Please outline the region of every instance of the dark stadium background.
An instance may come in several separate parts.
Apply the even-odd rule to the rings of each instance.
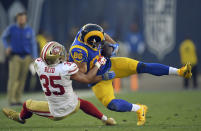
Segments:
[[[110,28],[116,32],[115,39],[119,41],[123,41],[123,35],[128,31],[129,25],[133,22],[139,23],[140,31],[144,33],[143,17],[143,0],[45,0],[40,11],[41,17],[35,17],[39,20],[37,27],[36,33],[38,33],[39,29],[45,30],[47,32],[53,37],[53,40],[57,41],[63,44],[68,48],[72,42],[72,38],[68,35],[71,27],[76,27],[81,28],[81,26],[87,23],[95,23],[100,24],[105,21],[106,21],[110,24]],[[173,48],[163,59],[159,59],[152,53],[147,48],[142,56],[138,60],[149,62],[158,62],[164,64],[180,67],[179,46],[186,37],[190,37],[194,42],[197,48],[197,51],[199,62],[198,66],[200,67],[201,45],[201,7],[200,9],[201,1],[199,0],[177,0],[176,7],[176,28],[175,45]],[[0,92],[6,92],[6,87],[8,74],[7,61],[1,65],[0,72]],[[0,0],[0,2],[4,8],[7,13],[10,6],[15,0]],[[3,21],[1,16],[0,25],[0,32],[5,29],[5,26],[2,26],[2,21],[6,22],[8,26],[8,16]],[[25,9],[28,9],[28,0],[18,0],[24,5]],[[81,85],[73,85],[77,88]],[[26,86],[29,82],[28,78]],[[146,38],[144,43],[147,43]],[[25,89],[29,90],[27,86]],[[0,15],[2,15],[1,11]]]

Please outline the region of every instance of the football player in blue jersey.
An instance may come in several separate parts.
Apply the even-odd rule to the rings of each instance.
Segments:
[[[85,73],[89,71],[94,65],[100,57],[104,54],[107,60],[105,65],[101,66],[97,74],[100,75],[108,71],[115,71],[115,78],[121,78],[129,76],[135,74],[143,73],[147,73],[158,76],[165,75],[176,75],[181,76],[186,78],[190,78],[192,74],[191,71],[191,65],[187,64],[183,67],[179,69],[156,63],[146,63],[142,62],[132,59],[124,57],[109,57],[115,55],[118,50],[119,45],[108,35],[103,31],[102,27],[96,24],[85,24],[78,33],[70,49],[69,61],[75,62],[78,66],[81,71]],[[136,112],[138,117],[137,125],[140,126],[145,123],[146,119],[147,105],[133,104],[121,99],[115,99],[112,83],[113,80],[103,80],[99,82],[91,84],[92,89],[96,96],[101,102],[105,106],[110,110],[118,112]],[[104,46],[103,51],[102,50],[101,45],[107,42]],[[108,55],[108,51],[109,53],[111,55]],[[111,54],[110,52],[111,49]]]

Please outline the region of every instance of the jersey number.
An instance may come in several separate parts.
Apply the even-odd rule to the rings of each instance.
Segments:
[[[74,52],[74,58],[82,59],[82,55],[84,54],[80,53]]]
[[[62,95],[66,92],[65,91],[63,86],[59,84],[55,84],[54,81],[55,80],[61,80],[61,76],[49,76],[49,78],[45,75],[40,75],[40,80],[44,79],[46,81],[43,83],[43,87],[47,89],[46,90],[45,95],[47,96],[51,96],[52,93],[55,95]],[[59,92],[55,91],[55,92],[51,92],[49,88],[49,82],[50,84],[53,88],[59,88],[60,91]]]

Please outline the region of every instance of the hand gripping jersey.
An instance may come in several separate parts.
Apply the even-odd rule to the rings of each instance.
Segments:
[[[42,88],[46,96],[46,98],[48,101],[49,109],[51,114],[55,117],[62,117],[67,115],[74,111],[78,103],[78,97],[73,91],[72,84],[72,80],[70,80],[70,76],[74,74],[79,70],[76,64],[75,63],[67,62],[62,63],[52,67],[47,66],[43,61],[41,58],[39,58],[35,60],[34,66],[37,73],[39,77]]]
[[[98,49],[95,49],[90,47],[84,43],[80,41],[79,34],[80,36],[80,32],[79,31],[70,49],[69,61],[74,62],[81,62],[79,63],[86,62],[87,64],[87,72],[92,68],[97,61],[101,55],[101,52],[100,45]],[[109,58],[106,58],[107,60],[106,64],[102,66],[101,67],[98,72],[97,75],[101,75],[105,73],[105,72],[110,70],[111,66],[111,62]]]

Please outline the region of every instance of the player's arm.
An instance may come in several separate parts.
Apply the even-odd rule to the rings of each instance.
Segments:
[[[116,44],[118,42],[116,42],[106,33],[104,33],[105,39],[105,41],[112,44]]]
[[[74,63],[78,66],[79,70],[79,72],[86,73],[87,71],[87,63],[85,62],[81,62],[83,63],[77,62],[75,61]]]
[[[104,33],[105,39],[105,41],[102,47],[103,52],[102,50],[102,52],[103,56],[107,57],[116,56],[119,49],[119,44],[116,44],[118,43],[114,41],[108,34]]]
[[[95,66],[86,74],[85,74],[80,71],[79,71],[75,74],[71,75],[71,79],[84,83],[94,83],[98,82],[102,80],[102,76],[96,76],[98,69],[98,68],[99,67]]]
[[[98,69],[102,66],[100,65],[104,65],[106,61],[107,60],[103,57],[100,57],[98,61],[96,62],[94,67],[86,74],[82,73],[84,72],[79,71],[76,73],[72,75],[71,74],[71,79],[76,80],[83,83],[94,83],[98,82],[102,80],[106,80],[113,79],[115,77],[115,73],[111,71],[109,72],[107,72],[101,76],[96,76]]]

